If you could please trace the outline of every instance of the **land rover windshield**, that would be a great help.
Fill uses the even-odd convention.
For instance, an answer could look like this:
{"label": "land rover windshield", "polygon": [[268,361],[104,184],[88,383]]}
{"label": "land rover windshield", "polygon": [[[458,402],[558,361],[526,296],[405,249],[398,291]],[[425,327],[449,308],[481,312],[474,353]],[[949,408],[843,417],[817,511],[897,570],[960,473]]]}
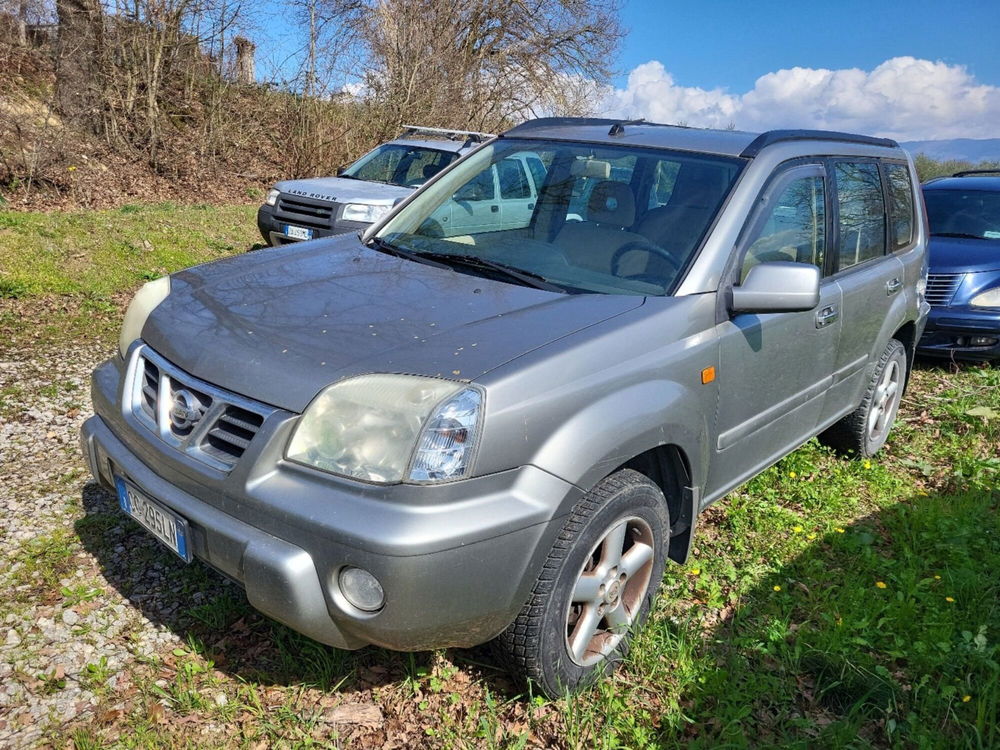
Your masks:
{"label": "land rover windshield", "polygon": [[494,276],[506,281],[574,293],[668,295],[673,291],[732,187],[743,163],[740,159],[667,150],[520,139],[501,139],[475,152],[418,195],[371,238],[372,247],[416,260],[446,264],[459,271]]}
{"label": "land rover windshield", "polygon": [[414,187],[420,185],[443,168],[459,157],[457,152],[396,143],[382,145],[364,156],[342,171],[339,176],[367,181],[378,182],[406,187]]}

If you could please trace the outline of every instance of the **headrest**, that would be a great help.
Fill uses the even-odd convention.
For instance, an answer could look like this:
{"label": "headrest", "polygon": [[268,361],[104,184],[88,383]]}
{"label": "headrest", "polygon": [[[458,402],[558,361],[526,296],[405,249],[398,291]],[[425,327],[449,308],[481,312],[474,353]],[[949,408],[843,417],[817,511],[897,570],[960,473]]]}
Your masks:
{"label": "headrest", "polygon": [[428,179],[434,176],[434,175],[443,168],[439,165],[431,164],[425,164],[422,169],[422,174],[425,179]]}
{"label": "headrest", "polygon": [[621,227],[630,227],[635,219],[635,200],[630,187],[625,183],[609,180],[605,180],[596,184],[591,194],[588,204],[588,213],[587,217],[589,221]]}
{"label": "headrest", "polygon": [[604,160],[576,158],[571,164],[571,176],[576,178],[609,179],[611,172],[611,166],[610,162]]}

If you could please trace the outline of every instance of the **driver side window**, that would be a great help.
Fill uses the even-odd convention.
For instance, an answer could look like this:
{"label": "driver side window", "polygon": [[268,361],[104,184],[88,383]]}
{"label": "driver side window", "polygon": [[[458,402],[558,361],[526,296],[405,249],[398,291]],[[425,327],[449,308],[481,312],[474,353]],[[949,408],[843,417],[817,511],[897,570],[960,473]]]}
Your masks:
{"label": "driver side window", "polygon": [[792,179],[782,188],[778,185],[777,192],[766,199],[764,211],[754,222],[755,228],[742,265],[740,281],[744,280],[751,267],[764,262],[785,261],[809,263],[823,269],[826,250],[826,239],[825,192],[824,179],[819,173]]}

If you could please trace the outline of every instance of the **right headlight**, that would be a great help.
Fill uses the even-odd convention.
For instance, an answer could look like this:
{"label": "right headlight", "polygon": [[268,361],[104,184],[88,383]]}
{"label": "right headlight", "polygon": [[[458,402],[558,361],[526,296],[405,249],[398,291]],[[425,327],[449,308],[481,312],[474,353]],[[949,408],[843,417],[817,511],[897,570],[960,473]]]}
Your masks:
{"label": "right headlight", "polygon": [[1000,286],[987,290],[978,294],[970,300],[970,305],[980,307],[1000,307]]}
{"label": "right headlight", "polygon": [[132,342],[140,337],[142,329],[151,312],[169,295],[171,286],[169,275],[144,284],[137,292],[128,306],[124,318],[119,340],[119,350],[123,358]]}
{"label": "right headlight", "polygon": [[377,483],[434,482],[463,478],[470,472],[480,429],[482,391],[466,384],[434,378],[406,375],[375,374],[351,378],[329,386],[311,403],[301,417],[287,448],[286,457],[290,460],[335,474]]}
{"label": "right headlight", "polygon": [[280,191],[275,188],[271,188],[268,192],[265,202],[268,205],[273,206],[276,204],[277,200],[280,195]]}

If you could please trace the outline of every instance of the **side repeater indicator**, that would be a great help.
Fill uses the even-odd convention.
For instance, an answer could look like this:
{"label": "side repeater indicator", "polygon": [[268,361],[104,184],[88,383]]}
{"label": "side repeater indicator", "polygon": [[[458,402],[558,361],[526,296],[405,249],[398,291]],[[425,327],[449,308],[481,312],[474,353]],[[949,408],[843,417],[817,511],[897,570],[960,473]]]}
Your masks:
{"label": "side repeater indicator", "polygon": [[701,374],[701,380],[702,384],[706,384],[710,383],[714,381],[716,377],[716,371],[714,365],[706,368],[702,369]]}

